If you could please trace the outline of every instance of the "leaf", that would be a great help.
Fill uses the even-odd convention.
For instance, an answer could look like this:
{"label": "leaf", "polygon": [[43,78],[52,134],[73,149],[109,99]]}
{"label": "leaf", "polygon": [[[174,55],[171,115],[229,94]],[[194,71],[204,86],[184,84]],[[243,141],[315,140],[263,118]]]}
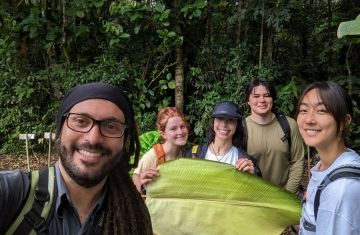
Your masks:
{"label": "leaf", "polygon": [[150,131],[145,133],[144,133],[139,136],[139,139],[141,147],[140,155],[143,156],[154,144],[158,143],[158,142],[160,138],[160,133],[157,131]]}
{"label": "leaf", "polygon": [[171,31],[167,33],[167,36],[170,37],[175,37],[176,35],[176,33],[172,31]]}
{"label": "leaf", "polygon": [[141,25],[136,25],[134,28],[134,33],[137,34],[138,34],[141,28]]}
{"label": "leaf", "polygon": [[[141,146],[140,153],[140,158],[148,151],[149,151],[151,147],[155,144],[159,142],[160,137],[160,133],[157,131],[150,131],[145,133],[144,133],[139,136],[140,148]],[[130,162],[134,163],[134,155],[130,157]],[[141,104],[139,105],[144,107],[142,108],[146,108],[144,104]],[[130,173],[132,176],[134,168],[132,169]]]}
{"label": "leaf", "polygon": [[205,7],[206,7],[207,4],[205,0],[198,0],[195,2],[196,8],[201,9]]}
{"label": "leaf", "polygon": [[172,78],[172,74],[171,73],[167,73],[166,75],[166,79],[170,80]]}
{"label": "leaf", "polygon": [[208,235],[215,234],[229,235],[236,234],[278,235],[289,225],[298,223],[300,218],[301,206],[300,202],[295,195],[282,188],[247,173],[240,172],[231,165],[206,160],[182,158],[160,165],[160,175],[155,182],[148,185],[146,203],[152,219],[154,232],[159,235],[166,234],[204,234]]}
{"label": "leaf", "polygon": [[360,35],[360,15],[358,15],[356,19],[351,21],[341,22],[338,28],[337,35],[338,38],[342,38],[343,36],[352,35],[352,36],[356,35]]}
{"label": "leaf", "polygon": [[175,89],[176,87],[176,85],[175,80],[170,81],[168,83],[168,87],[171,89]]}
{"label": "leaf", "polygon": [[77,12],[76,10],[76,16],[80,18],[84,18],[85,14],[84,11],[82,11],[78,10]]}
{"label": "leaf", "polygon": [[126,39],[130,38],[130,34],[126,33],[121,33],[119,36],[119,38]]}
{"label": "leaf", "polygon": [[94,4],[95,7],[98,8],[102,7],[104,5],[104,1],[95,1]]}

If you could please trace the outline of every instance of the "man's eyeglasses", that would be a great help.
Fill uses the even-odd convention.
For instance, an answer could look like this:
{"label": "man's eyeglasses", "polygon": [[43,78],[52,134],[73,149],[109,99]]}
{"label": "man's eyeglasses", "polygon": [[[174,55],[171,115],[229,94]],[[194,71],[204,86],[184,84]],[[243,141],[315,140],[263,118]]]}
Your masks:
{"label": "man's eyeglasses", "polygon": [[93,127],[95,123],[99,125],[100,132],[104,137],[113,138],[121,138],[124,134],[127,127],[125,123],[122,123],[118,121],[110,120],[97,120],[90,117],[86,115],[74,113],[65,113],[64,115],[67,119],[66,118],[67,127],[72,130],[77,132],[84,133],[88,133]]}

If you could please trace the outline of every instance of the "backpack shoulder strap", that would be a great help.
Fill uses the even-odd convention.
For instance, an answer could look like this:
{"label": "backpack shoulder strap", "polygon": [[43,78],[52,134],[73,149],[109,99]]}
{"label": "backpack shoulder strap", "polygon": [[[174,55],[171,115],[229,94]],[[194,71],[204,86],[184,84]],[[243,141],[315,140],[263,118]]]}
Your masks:
{"label": "backpack shoulder strap", "polygon": [[276,117],[279,122],[280,125],[284,133],[284,135],[281,139],[283,142],[286,141],[288,142],[289,148],[289,153],[291,150],[291,131],[289,123],[285,115],[281,113],[280,114],[276,114]]}
{"label": "backpack shoulder strap", "polygon": [[320,197],[322,192],[328,184],[338,179],[346,177],[347,178],[360,178],[360,167],[356,166],[343,166],[333,170],[333,171],[328,174],[320,184],[317,189],[315,196],[314,203],[314,211],[315,221],[316,221],[318,210],[320,203]]}
{"label": "backpack shoulder strap", "polygon": [[165,162],[165,154],[164,150],[162,146],[162,144],[155,144],[153,147],[156,155],[157,157],[157,165],[159,165]]}
{"label": "backpack shoulder strap", "polygon": [[247,152],[248,135],[248,134],[246,122],[246,118],[244,116],[242,119],[242,123],[241,121],[243,128],[243,136],[242,145],[243,145],[242,147],[245,152]]}
{"label": "backpack shoulder strap", "polygon": [[205,158],[208,147],[208,144],[207,143],[203,143],[199,145],[198,145],[196,154],[194,155],[196,159],[197,158],[205,159]]}
{"label": "backpack shoulder strap", "polygon": [[196,158],[197,156],[198,151],[199,149],[199,145],[193,145],[191,148],[191,156],[192,158]]}
{"label": "backpack shoulder strap", "polygon": [[44,234],[48,234],[48,225],[46,220],[53,211],[54,206],[56,199],[55,195],[57,191],[55,175],[54,171],[54,167],[52,167],[31,172],[31,183],[28,195],[25,203],[22,209],[17,217],[13,223],[8,230],[6,234],[30,234],[33,230],[40,235]]}

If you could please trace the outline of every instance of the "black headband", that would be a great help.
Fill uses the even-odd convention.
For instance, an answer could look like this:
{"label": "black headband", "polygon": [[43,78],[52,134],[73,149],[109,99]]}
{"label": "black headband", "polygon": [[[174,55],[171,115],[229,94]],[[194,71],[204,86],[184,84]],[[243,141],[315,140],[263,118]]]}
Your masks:
{"label": "black headband", "polygon": [[85,100],[90,99],[103,99],[108,100],[112,102],[118,106],[124,114],[125,118],[125,121],[128,126],[131,126],[133,121],[134,116],[132,106],[128,98],[120,88],[112,85],[100,82],[90,83],[76,86],[69,91],[65,96],[62,101],[57,114],[56,121],[56,136],[58,137],[60,133],[63,122],[63,118],[65,113],[69,111],[74,105]]}

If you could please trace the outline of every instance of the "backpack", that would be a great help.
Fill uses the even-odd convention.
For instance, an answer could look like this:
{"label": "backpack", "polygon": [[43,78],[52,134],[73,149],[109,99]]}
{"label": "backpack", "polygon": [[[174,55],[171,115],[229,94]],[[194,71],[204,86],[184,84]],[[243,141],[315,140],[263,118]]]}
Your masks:
{"label": "backpack", "polygon": [[57,193],[57,189],[55,176],[54,167],[42,169],[40,170],[32,171],[30,177],[31,183],[27,198],[21,210],[18,214],[16,218],[8,230],[7,229],[6,235],[15,234],[30,234],[30,232],[35,232],[38,234],[48,234],[48,223],[47,218],[51,216],[54,210]]}
{"label": "backpack", "polygon": [[[22,208],[13,222],[4,235],[20,234],[23,235],[30,234],[47,235],[49,234],[48,227],[55,209],[57,194],[57,187],[54,167],[50,167],[30,172],[30,188],[24,203],[22,204]],[[103,233],[103,229],[105,214],[104,210],[95,217],[96,224],[90,225],[92,227],[88,230],[87,235],[99,235]]]}
{"label": "backpack", "polygon": [[162,146],[163,145],[159,143],[154,145],[153,146],[157,159],[157,165],[163,164],[166,160],[165,158],[165,154],[164,150]]}
{"label": "backpack", "polygon": [[160,145],[159,143],[154,145],[153,146],[157,159],[157,165],[159,165],[165,162],[166,161],[165,158],[165,153],[163,148],[161,143]]}
{"label": "backpack", "polygon": [[[205,159],[206,153],[208,148],[208,144],[202,144],[198,145],[194,145],[190,147],[192,148],[187,148],[183,156],[189,158],[189,157],[194,158],[198,158]],[[255,170],[254,174],[260,177],[262,177],[262,174],[260,168],[258,167],[256,159],[248,155],[242,148],[238,147],[237,150],[238,148],[239,157],[242,156],[252,161],[254,165]]]}
{"label": "backpack", "polygon": [[[359,178],[360,180],[360,167],[358,166],[352,166],[346,165],[348,166],[342,166],[338,168],[335,169],[329,173],[319,185],[316,192],[314,202],[314,214],[315,220],[316,222],[318,211],[318,210],[320,203],[320,197],[322,192],[326,187],[329,184],[334,181],[338,179],[345,178]],[[316,226],[305,220],[304,223],[304,228],[309,231],[316,231]]]}
{"label": "backpack", "polygon": [[[284,133],[284,136],[280,138],[283,142],[287,141],[288,143],[288,151],[290,156],[291,148],[291,131],[289,123],[285,115],[281,113],[278,114],[276,114],[276,117]],[[246,123],[245,118],[243,118],[244,134],[245,132],[244,138],[245,140],[243,144],[244,145],[243,147],[246,152],[247,148],[247,143],[248,139]]]}

